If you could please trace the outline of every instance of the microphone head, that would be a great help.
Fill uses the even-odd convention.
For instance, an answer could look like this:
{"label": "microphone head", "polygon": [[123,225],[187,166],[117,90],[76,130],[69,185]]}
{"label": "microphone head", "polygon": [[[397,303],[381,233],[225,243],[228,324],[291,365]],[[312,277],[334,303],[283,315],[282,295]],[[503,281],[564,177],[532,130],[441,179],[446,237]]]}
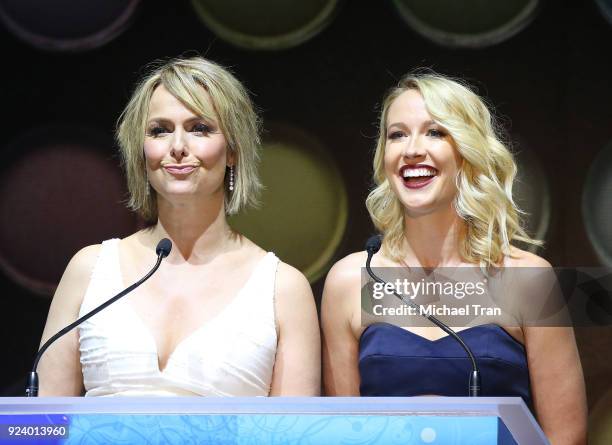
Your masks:
{"label": "microphone head", "polygon": [[382,240],[381,235],[373,235],[366,241],[365,248],[367,252],[369,255],[373,255],[379,251],[382,243]]}
{"label": "microphone head", "polygon": [[165,238],[164,238],[158,242],[156,249],[156,253],[159,257],[161,254],[162,258],[164,258],[168,256],[172,248],[172,243],[169,239]]}

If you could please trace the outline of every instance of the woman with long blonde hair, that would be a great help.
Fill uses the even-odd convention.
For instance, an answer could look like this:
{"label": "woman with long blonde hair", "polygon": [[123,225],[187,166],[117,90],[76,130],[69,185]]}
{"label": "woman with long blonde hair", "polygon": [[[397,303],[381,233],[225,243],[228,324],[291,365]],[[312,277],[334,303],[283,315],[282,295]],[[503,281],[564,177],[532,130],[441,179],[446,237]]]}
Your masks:
{"label": "woman with long blonde hair", "polygon": [[[382,105],[378,140],[373,164],[375,187],[368,196],[366,204],[375,227],[382,235],[382,247],[372,260],[372,267],[432,270],[450,268],[487,273],[508,268],[550,269],[550,264],[540,257],[513,246],[517,242],[538,245],[521,226],[521,214],[511,195],[517,168],[511,153],[502,141],[500,128],[482,99],[462,82],[430,72],[418,72],[406,76],[387,94]],[[362,269],[366,262],[367,252],[357,252],[337,262],[326,277],[322,306],[324,388],[328,395],[397,395],[406,396],[429,395],[466,396],[471,363],[461,347],[436,327],[422,325],[406,327],[384,323],[367,323],[362,320]],[[570,327],[537,327],[533,325],[484,323],[456,329],[475,354],[482,376],[482,396],[521,396],[533,410],[543,429],[553,443],[584,443],[586,432],[586,405],[583,377],[573,332]]]}

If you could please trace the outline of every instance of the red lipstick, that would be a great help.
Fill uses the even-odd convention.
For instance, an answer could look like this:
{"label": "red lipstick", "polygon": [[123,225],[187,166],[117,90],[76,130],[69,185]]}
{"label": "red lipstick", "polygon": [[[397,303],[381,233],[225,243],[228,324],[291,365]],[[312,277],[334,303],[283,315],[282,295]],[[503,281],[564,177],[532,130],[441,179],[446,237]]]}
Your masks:
{"label": "red lipstick", "polygon": [[412,189],[420,189],[427,186],[435,179],[438,174],[438,170],[431,166],[426,164],[414,164],[412,165],[405,165],[400,168],[399,174],[405,187]]}

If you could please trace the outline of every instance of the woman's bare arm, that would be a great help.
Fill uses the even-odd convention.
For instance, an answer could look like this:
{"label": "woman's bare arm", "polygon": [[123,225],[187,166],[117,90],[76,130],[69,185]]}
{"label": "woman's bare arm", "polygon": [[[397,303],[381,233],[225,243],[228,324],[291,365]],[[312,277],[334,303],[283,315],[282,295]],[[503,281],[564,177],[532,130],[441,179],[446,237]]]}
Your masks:
{"label": "woman's bare arm", "polygon": [[277,271],[275,305],[278,323],[279,335],[270,395],[275,396],[316,396],[320,394],[320,331],[314,298],[309,284],[305,277],[296,269],[281,262]]}
{"label": "woman's bare arm", "polygon": [[572,327],[529,327],[524,329],[534,405],[540,425],[553,445],[586,444],[587,418],[587,407],[582,369]]}
{"label": "woman's bare arm", "polygon": [[[527,326],[523,328],[534,406],[538,420],[543,430],[553,445],[575,445],[587,443],[587,405],[583,373],[573,330],[570,326]],[[515,259],[510,262],[512,266],[533,268],[540,277],[537,283],[525,283],[542,295],[533,295],[533,290],[525,289],[524,293],[535,298],[547,298],[555,278],[550,265],[547,261],[533,254],[515,249]]]}
{"label": "woman's bare arm", "polygon": [[323,337],[323,375],[325,394],[332,396],[359,396],[360,379],[358,365],[359,346],[355,331],[360,325],[360,297],[361,267],[364,261],[361,254],[353,254],[336,263],[330,271],[326,279],[323,295],[321,314]]}
{"label": "woman's bare arm", "polygon": [[[91,274],[97,258],[100,246],[95,245],[84,248],[75,255],[68,265],[59,284],[52,301],[41,341],[41,346],[52,336],[60,330],[77,319],[82,300],[90,280]],[[39,379],[39,396],[80,396],[83,392],[83,379],[81,370],[77,331],[73,329],[54,343],[43,355],[38,367]]]}

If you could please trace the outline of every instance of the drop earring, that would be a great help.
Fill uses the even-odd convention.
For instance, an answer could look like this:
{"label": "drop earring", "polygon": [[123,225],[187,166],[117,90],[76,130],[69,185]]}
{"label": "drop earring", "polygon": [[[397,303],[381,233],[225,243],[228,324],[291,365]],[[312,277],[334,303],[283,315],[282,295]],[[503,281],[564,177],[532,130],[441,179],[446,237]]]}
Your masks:
{"label": "drop earring", "polygon": [[228,168],[230,168],[229,185],[229,191],[232,192],[234,191],[234,167],[233,165]]}

